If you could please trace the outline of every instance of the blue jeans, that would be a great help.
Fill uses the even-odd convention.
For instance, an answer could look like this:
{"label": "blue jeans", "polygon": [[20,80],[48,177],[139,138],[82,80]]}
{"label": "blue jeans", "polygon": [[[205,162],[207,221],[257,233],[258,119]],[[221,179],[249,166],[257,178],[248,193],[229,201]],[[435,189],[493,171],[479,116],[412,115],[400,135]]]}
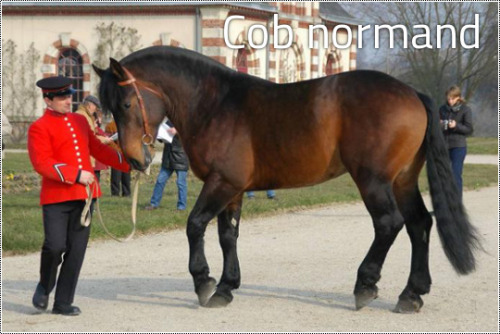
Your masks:
{"label": "blue jeans", "polygon": [[[162,167],[160,170],[153,192],[150,202],[151,206],[158,207],[161,201],[163,195],[164,187],[174,171],[170,169],[166,169]],[[187,171],[175,170],[177,176],[178,197],[177,208],[179,210],[185,210],[187,205]]]}
{"label": "blue jeans", "polygon": [[[268,198],[274,198],[275,196],[275,191],[273,190],[267,190],[266,193]],[[248,191],[247,194],[248,198],[254,198],[255,196],[255,195],[253,191]]]}
{"label": "blue jeans", "polygon": [[459,147],[455,148],[449,148],[449,157],[451,161],[451,164],[455,180],[461,197],[462,197],[462,191],[463,187],[462,176],[464,162],[467,151],[467,147]]}

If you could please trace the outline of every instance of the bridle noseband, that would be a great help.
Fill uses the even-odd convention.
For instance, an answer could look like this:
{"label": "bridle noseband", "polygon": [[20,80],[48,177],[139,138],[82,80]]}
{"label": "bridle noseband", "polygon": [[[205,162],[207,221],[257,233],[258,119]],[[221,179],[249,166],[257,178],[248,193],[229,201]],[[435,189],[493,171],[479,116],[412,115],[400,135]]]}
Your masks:
{"label": "bridle noseband", "polygon": [[[138,100],[143,120],[144,134],[142,138],[142,144],[149,146],[153,146],[155,139],[151,134],[149,127],[147,115],[142,95],[137,85],[135,77],[131,74],[129,70],[122,66],[123,69],[128,78],[128,79],[124,81],[118,82],[118,85],[124,87],[122,86],[132,85]],[[160,93],[153,89],[146,86],[142,85],[142,88],[146,89],[156,95],[163,99],[163,97]]]}

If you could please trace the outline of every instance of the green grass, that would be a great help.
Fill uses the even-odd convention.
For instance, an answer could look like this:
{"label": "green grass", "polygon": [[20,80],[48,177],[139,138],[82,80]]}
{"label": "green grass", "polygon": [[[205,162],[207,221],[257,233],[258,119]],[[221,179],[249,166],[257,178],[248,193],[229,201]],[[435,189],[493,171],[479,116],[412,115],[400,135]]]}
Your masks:
{"label": "green grass", "polygon": [[[8,154],[3,165],[4,170],[2,184],[2,249],[5,254],[21,254],[39,251],[43,239],[42,212],[39,202],[39,178],[31,169],[26,154]],[[276,214],[281,212],[325,205],[333,203],[348,202],[360,200],[359,194],[351,178],[347,174],[338,178],[316,186],[297,189],[277,190],[278,201],[269,201],[263,192],[257,192],[255,200],[244,199],[243,210],[243,220],[258,216]],[[188,178],[188,210],[181,212],[176,211],[177,192],[174,180],[170,180],[165,189],[163,200],[158,210],[146,211],[142,209],[149,201],[159,166],[154,166],[150,177],[142,176],[137,217],[138,234],[162,231],[185,226],[189,212],[192,208],[201,189],[202,183],[191,174]],[[102,177],[103,196],[100,201],[101,211],[105,222],[112,233],[121,236],[127,235],[130,230],[130,222],[131,198],[110,197],[109,172],[105,172]],[[498,184],[498,167],[493,165],[466,165],[464,172],[464,187],[469,190]],[[101,226],[94,219],[91,235],[92,240],[107,238]],[[421,189],[427,192],[428,186],[424,171],[420,178]]]}
{"label": "green grass", "polygon": [[[485,154],[498,155],[498,138],[494,137],[468,137],[467,140],[468,150],[468,154]],[[8,153],[9,159],[13,159],[15,163],[17,160],[21,163],[25,161],[29,166],[29,160],[26,155],[23,158],[23,154],[12,154]],[[22,143],[20,144],[8,144],[6,149],[26,149],[26,143]],[[162,154],[161,153],[162,146],[160,144],[157,148],[158,154]]]}
{"label": "green grass", "polygon": [[[494,137],[467,137],[468,151],[469,154],[489,154],[498,155],[498,138]],[[8,143],[6,149],[27,149],[27,144],[25,143]],[[161,154],[162,145],[158,145],[157,148],[158,152]]]}
{"label": "green grass", "polygon": [[2,174],[29,172],[33,171],[29,158],[27,153],[9,153],[11,152],[5,154],[5,158],[2,161]]}
{"label": "green grass", "polygon": [[26,150],[27,148],[27,143],[26,141],[17,143],[7,141],[6,144],[6,149],[22,149]]}
{"label": "green grass", "polygon": [[483,154],[498,155],[498,138],[492,137],[471,137],[467,139],[468,150],[467,148],[468,154]]}

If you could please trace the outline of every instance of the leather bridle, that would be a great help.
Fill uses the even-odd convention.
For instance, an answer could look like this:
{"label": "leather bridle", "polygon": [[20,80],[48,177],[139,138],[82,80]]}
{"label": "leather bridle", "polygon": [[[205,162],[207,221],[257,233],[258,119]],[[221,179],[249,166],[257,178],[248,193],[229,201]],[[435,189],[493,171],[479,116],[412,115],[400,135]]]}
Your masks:
{"label": "leather bridle", "polygon": [[[118,82],[118,86],[122,86],[132,85],[137,96],[138,102],[140,107],[143,120],[144,134],[142,138],[142,144],[152,147],[155,140],[150,131],[148,121],[146,110],[144,104],[142,95],[140,92],[137,81],[133,75],[126,68],[122,66],[123,69],[128,78],[127,80]],[[100,222],[105,232],[113,239],[120,242],[125,242],[131,240],[135,233],[136,229],[136,217],[138,197],[138,193],[140,174],[138,173],[135,179],[133,190],[132,209],[131,213],[132,219],[132,230],[126,238],[120,238],[110,233],[103,221],[98,200],[96,202],[96,211]],[[88,184],[86,188],[88,197],[86,201],[86,204],[81,216],[81,226],[89,226],[91,219],[91,215],[89,214],[90,206],[92,202],[93,194],[97,185],[94,181],[92,189]],[[141,87],[160,97],[164,102],[165,100],[163,95],[157,91],[145,85],[141,85]],[[145,172],[149,176],[149,167]]]}
{"label": "leather bridle", "polygon": [[[147,115],[142,95],[138,87],[137,81],[134,77],[129,70],[122,66],[123,69],[128,78],[128,79],[124,81],[118,82],[118,85],[124,87],[122,86],[132,85],[136,94],[141,112],[143,121],[144,134],[142,138],[142,143],[148,146],[153,146],[155,139],[152,135],[149,127]],[[151,92],[159,97],[163,99],[162,94],[153,89],[148,87],[142,84],[141,87]]]}

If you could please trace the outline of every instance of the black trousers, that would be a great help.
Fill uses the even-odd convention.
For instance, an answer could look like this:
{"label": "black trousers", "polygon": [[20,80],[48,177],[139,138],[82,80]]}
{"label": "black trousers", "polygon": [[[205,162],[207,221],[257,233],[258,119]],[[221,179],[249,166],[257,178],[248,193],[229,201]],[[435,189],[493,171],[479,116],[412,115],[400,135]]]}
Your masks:
{"label": "black trousers", "polygon": [[[54,302],[55,305],[72,305],[81,267],[83,262],[88,242],[90,231],[90,227],[83,227],[80,223],[80,217],[84,207],[85,201],[69,201],[55,204],[43,205],[43,221],[45,236],[41,254],[40,283],[45,289],[48,295],[54,289],[57,279],[57,285]],[[58,278],[57,273],[59,265],[61,265]]]}
{"label": "black trousers", "polygon": [[113,196],[120,196],[120,184],[121,186],[121,192],[122,196],[130,196],[130,187],[131,177],[130,173],[121,172],[121,171],[115,169],[111,169],[111,178],[110,182],[111,194]]}

